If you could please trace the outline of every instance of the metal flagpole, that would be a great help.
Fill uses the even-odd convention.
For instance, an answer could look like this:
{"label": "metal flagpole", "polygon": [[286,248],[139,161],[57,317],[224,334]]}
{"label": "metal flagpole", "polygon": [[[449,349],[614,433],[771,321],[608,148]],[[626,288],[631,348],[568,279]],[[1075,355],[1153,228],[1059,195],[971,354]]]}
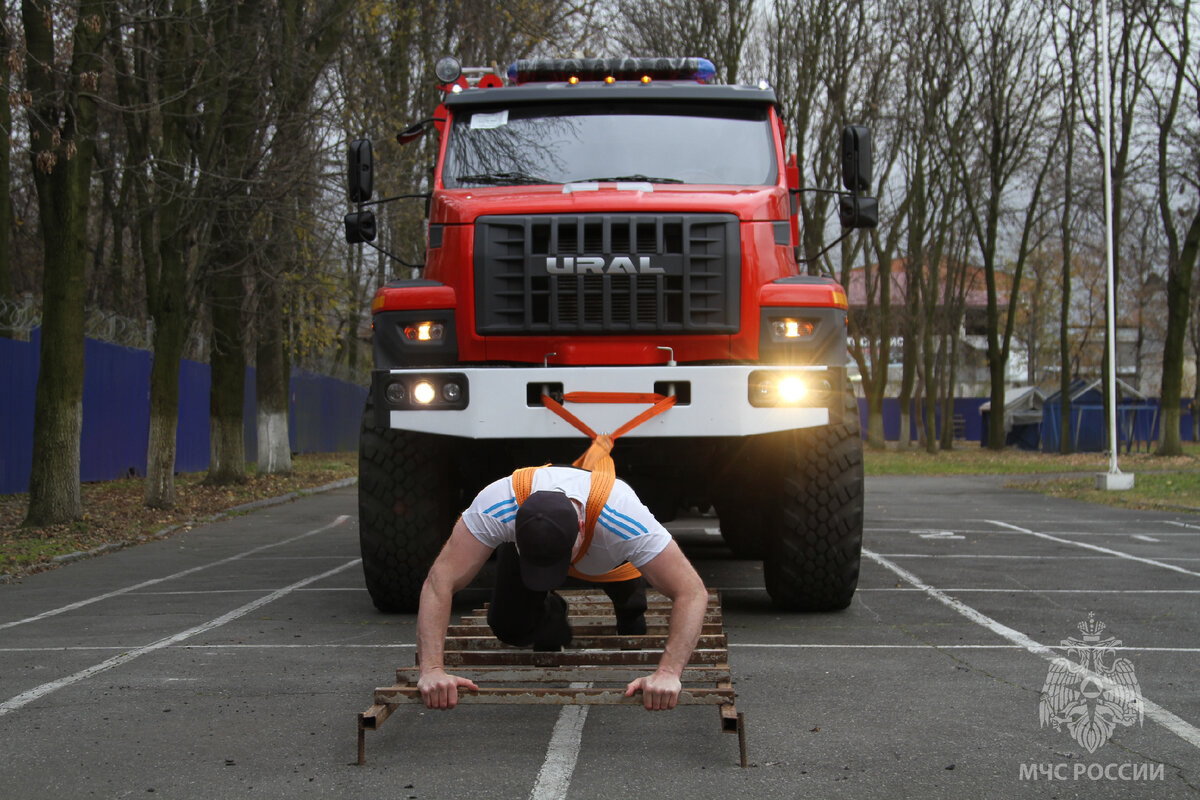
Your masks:
{"label": "metal flagpole", "polygon": [[1109,472],[1097,475],[1097,488],[1104,490],[1120,490],[1134,488],[1134,475],[1121,473],[1118,464],[1116,366],[1115,294],[1113,239],[1111,156],[1111,118],[1110,25],[1107,0],[1100,0],[1099,9],[1103,42],[1101,96],[1104,191],[1107,284],[1106,297],[1108,379],[1106,388],[1108,412],[1108,438],[1110,450]]}

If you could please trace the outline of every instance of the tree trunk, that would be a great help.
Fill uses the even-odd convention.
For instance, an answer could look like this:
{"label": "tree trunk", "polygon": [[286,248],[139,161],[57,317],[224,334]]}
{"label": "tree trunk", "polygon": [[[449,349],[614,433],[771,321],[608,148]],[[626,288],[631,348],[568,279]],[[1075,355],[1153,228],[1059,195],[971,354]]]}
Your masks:
{"label": "tree trunk", "polygon": [[242,324],[242,307],[245,291],[242,273],[242,256],[229,245],[236,241],[231,211],[220,208],[214,230],[215,243],[211,263],[216,266],[209,274],[210,289],[208,294],[211,308],[212,330],[210,405],[210,463],[205,485],[222,485],[246,481],[244,434],[245,357]]}
{"label": "tree trunk", "polygon": [[269,270],[260,268],[258,286],[258,334],[256,342],[257,446],[258,475],[289,473],[292,467],[289,434],[289,367],[283,327],[281,276],[269,274]]}
{"label": "tree trunk", "polygon": [[1187,331],[1187,321],[1191,303],[1192,275],[1200,248],[1200,210],[1197,210],[1187,232],[1178,258],[1168,273],[1168,322],[1163,354],[1162,417],[1157,455],[1182,455],[1180,423],[1183,369]]}
{"label": "tree trunk", "polygon": [[26,80],[34,100],[30,113],[31,164],[38,201],[39,221],[44,248],[43,309],[39,374],[36,392],[28,515],[24,525],[41,526],[70,521],[82,516],[79,476],[84,366],[84,272],[87,255],[87,219],[93,158],[96,105],[88,92],[100,66],[97,52],[104,35],[106,7],[96,0],[81,1],[75,27],[69,78],[64,86],[53,72],[56,52],[52,29],[46,23],[47,8],[35,0],[22,0],[21,9],[26,36]]}
{"label": "tree trunk", "polygon": [[[11,168],[12,114],[10,102],[0,102],[0,150],[0,301],[12,299],[11,260],[11,224],[12,220],[11,191]],[[0,85],[9,86],[11,70],[9,63],[11,39],[6,19],[0,26]],[[0,318],[0,337],[8,338],[13,334]]]}

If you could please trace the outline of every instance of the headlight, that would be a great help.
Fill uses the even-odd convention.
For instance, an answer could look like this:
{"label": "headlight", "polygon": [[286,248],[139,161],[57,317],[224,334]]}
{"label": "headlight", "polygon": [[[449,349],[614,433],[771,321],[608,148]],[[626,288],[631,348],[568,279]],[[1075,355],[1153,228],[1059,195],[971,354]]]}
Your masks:
{"label": "headlight", "polygon": [[404,336],[409,342],[420,343],[440,342],[445,337],[445,327],[441,322],[433,321],[421,321],[408,324],[404,328]]}
{"label": "headlight", "polygon": [[770,318],[769,323],[772,338],[778,342],[792,341],[813,336],[815,329],[815,323],[811,320],[792,317],[783,317],[781,318]]}
{"label": "headlight", "polygon": [[826,404],[831,388],[830,381],[821,373],[812,373],[766,370],[756,370],[750,374],[748,382],[748,399],[751,405],[757,407],[799,407],[820,406]]}
{"label": "headlight", "polygon": [[[403,411],[423,409],[432,410],[462,410],[469,406],[469,387],[466,375],[459,373],[405,373],[380,371],[378,380],[382,381],[382,402],[387,409]],[[376,402],[381,402],[378,394]]]}
{"label": "headlight", "polygon": [[413,388],[413,398],[418,404],[427,405],[433,401],[436,393],[431,383],[425,380],[417,382]]}

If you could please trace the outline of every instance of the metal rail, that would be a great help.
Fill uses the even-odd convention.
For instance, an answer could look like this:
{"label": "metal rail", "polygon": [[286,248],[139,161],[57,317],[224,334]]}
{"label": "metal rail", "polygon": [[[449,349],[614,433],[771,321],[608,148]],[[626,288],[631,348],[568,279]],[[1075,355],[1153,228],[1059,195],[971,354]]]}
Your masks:
{"label": "metal rail", "polygon": [[[559,652],[537,652],[527,649],[508,647],[494,638],[486,622],[486,606],[462,617],[461,624],[450,626],[446,640],[445,665],[483,685],[479,691],[459,691],[459,704],[552,705],[642,705],[640,697],[624,697],[625,685],[657,664],[665,646],[671,603],[666,597],[652,593],[646,615],[648,631],[644,636],[617,636],[611,603],[603,593],[580,590],[560,591],[569,604],[569,621],[575,634],[570,649]],[[740,765],[747,767],[745,716],[736,711],[719,595],[710,593],[702,636],[683,674],[679,705],[717,705],[723,732],[738,733]],[[375,689],[372,707],[358,715],[358,764],[365,764],[365,733],[379,728],[388,717],[402,705],[422,702],[417,686],[418,668],[399,668],[394,685]]]}

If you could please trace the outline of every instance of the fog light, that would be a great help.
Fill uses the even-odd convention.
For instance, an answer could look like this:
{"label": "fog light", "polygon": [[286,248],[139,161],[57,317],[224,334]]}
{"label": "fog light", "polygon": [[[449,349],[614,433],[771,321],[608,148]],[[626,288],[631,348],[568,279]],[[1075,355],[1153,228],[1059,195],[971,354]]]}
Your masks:
{"label": "fog light", "polygon": [[447,382],[442,389],[442,396],[445,401],[451,403],[456,403],[462,398],[462,389],[459,384],[452,382]]}
{"label": "fog light", "polygon": [[786,376],[780,380],[778,387],[778,394],[780,402],[790,405],[798,403],[803,399],[806,393],[806,388],[803,382],[797,376]]}
{"label": "fog light", "polygon": [[427,405],[433,401],[436,395],[435,389],[431,383],[423,380],[417,383],[413,389],[413,399],[418,403],[422,405]]}
{"label": "fog light", "polygon": [[405,397],[405,391],[403,385],[399,383],[388,383],[385,389],[385,397],[388,403],[392,405],[401,405]]}

